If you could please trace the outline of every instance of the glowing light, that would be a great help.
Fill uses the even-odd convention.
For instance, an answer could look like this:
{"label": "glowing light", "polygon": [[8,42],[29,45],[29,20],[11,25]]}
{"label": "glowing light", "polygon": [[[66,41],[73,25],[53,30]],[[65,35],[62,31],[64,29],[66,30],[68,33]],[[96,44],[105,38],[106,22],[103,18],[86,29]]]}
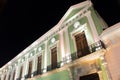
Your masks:
{"label": "glowing light", "polygon": [[44,68],[43,73],[47,72]]}
{"label": "glowing light", "polygon": [[41,51],[43,49],[40,47],[39,46],[38,51]]}
{"label": "glowing light", "polygon": [[30,53],[30,57],[33,56],[33,53]]}
{"label": "glowing light", "polygon": [[76,21],[78,22],[75,22],[74,26],[73,24],[74,28],[78,28],[80,26],[80,22]]}
{"label": "glowing light", "polygon": [[51,41],[53,43],[57,40],[54,38],[52,38]]}

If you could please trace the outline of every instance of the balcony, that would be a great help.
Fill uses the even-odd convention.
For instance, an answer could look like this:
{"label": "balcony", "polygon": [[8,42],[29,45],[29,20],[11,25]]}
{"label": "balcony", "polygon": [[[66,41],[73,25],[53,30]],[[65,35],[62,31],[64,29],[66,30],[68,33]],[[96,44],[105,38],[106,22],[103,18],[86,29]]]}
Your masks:
{"label": "balcony", "polygon": [[[69,61],[70,58],[72,61],[79,58],[87,55],[97,51],[101,49],[105,49],[105,46],[102,41],[97,41],[99,42],[96,42],[90,45],[89,46],[79,50],[65,57],[64,56],[63,62],[67,63],[65,62]],[[79,53],[79,54],[78,55],[78,53]]]}
{"label": "balcony", "polygon": [[[47,71],[51,71],[56,69],[62,67],[61,65],[62,63],[66,64],[67,63],[75,60],[87,55],[95,52],[102,49],[105,49],[105,47],[102,41],[97,41],[99,42],[96,42],[85,48],[77,51],[69,55],[68,55],[63,58],[63,61],[61,61],[54,65],[55,66],[49,65],[48,64],[47,69],[44,68],[43,70],[42,68],[40,73],[36,73],[38,72],[36,71],[30,74],[33,76],[40,75],[41,75],[45,73],[44,71],[47,70]],[[84,54],[78,55],[76,54],[81,52],[82,51],[86,51],[87,52],[83,55]],[[28,77],[26,74],[26,78],[29,78],[31,77]]]}

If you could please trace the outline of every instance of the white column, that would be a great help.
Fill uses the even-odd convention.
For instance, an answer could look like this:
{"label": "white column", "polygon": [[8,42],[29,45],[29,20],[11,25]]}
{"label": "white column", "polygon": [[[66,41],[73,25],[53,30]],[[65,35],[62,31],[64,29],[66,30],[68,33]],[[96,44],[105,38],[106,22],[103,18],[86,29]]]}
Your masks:
{"label": "white column", "polygon": [[[11,79],[9,80],[13,80],[14,79],[15,80],[16,75],[17,71],[15,70],[17,70],[15,66],[12,68]],[[15,71],[15,76],[14,74]],[[13,75],[14,75],[14,76],[13,77]]]}
{"label": "white column", "polygon": [[71,55],[70,48],[70,43],[68,33],[68,28],[66,28],[65,31],[65,35],[66,47],[66,57],[68,61],[66,62],[70,62],[71,61],[71,57],[70,53]]}
{"label": "white column", "polygon": [[[36,63],[37,59],[36,61],[36,56],[34,56],[33,61],[32,73],[33,73],[36,71]],[[35,76],[32,74],[31,77]]]}
{"label": "white column", "polygon": [[12,73],[11,68],[8,72],[6,80],[11,79],[12,75]]}
{"label": "white column", "polygon": [[15,80],[18,78],[19,78],[20,68],[20,67],[16,65],[16,71],[15,76]]}
{"label": "white column", "polygon": [[45,44],[45,48],[44,61],[44,68],[43,72],[44,74],[47,70],[47,54],[48,50],[47,47],[47,43],[48,41],[46,39]]}
{"label": "white column", "polygon": [[[26,66],[26,62],[25,62],[21,65],[23,66],[22,75],[22,80],[25,80],[25,77],[26,73],[25,75]],[[21,68],[20,67],[20,69],[21,69]]]}
{"label": "white column", "polygon": [[4,80],[8,80],[9,75],[9,71],[7,71],[8,73],[6,75],[6,79]]}
{"label": "white column", "polygon": [[1,75],[1,80],[3,80],[3,75]]}
{"label": "white column", "polygon": [[12,69],[11,74],[10,80],[13,80],[14,69],[13,71]]}
{"label": "white column", "polygon": [[[64,32],[62,29],[59,33],[60,35],[60,48],[61,52],[60,50],[61,54],[61,59],[63,62],[63,58],[65,57],[65,48],[64,43],[65,45],[64,40],[63,32]],[[64,64],[62,61],[61,66]]]}
{"label": "white column", "polygon": [[91,16],[91,12],[89,11],[85,14],[88,19],[89,25],[90,23],[90,29],[91,27],[93,37],[95,42],[99,41],[100,40],[98,34],[98,33],[95,26],[94,22]]}
{"label": "white column", "polygon": [[24,72],[26,76],[28,73],[28,55],[26,55],[26,59],[25,66],[25,72]]}
{"label": "white column", "polygon": [[[36,65],[37,67],[37,54],[36,56],[35,54],[33,61],[33,65],[32,72],[35,72],[37,69]],[[35,53],[36,54],[37,52],[37,48],[34,49]]]}
{"label": "white column", "polygon": [[4,78],[4,75],[2,75],[1,78],[1,80],[5,79]]}

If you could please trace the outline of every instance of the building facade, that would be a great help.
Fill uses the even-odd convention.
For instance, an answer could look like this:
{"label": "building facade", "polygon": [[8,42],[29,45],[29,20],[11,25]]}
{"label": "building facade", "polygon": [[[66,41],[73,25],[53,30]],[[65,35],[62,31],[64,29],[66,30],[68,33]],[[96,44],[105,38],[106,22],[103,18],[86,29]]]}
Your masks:
{"label": "building facade", "polygon": [[[111,33],[110,33],[110,29],[109,29],[104,21],[95,10],[91,1],[85,1],[78,4],[71,6],[66,13],[58,23],[57,25],[56,25],[37,40],[34,42],[10,61],[7,64],[0,68],[0,80],[118,80],[120,79],[118,76],[120,75],[118,72],[116,77],[115,73],[119,71],[113,69],[117,68],[117,70],[120,66],[116,67],[112,67],[119,63],[120,63],[120,62],[116,62],[116,58],[112,59],[109,57],[111,57],[116,53],[119,57],[119,49],[117,48],[118,51],[115,52],[112,48],[111,45],[113,45],[111,41],[113,41],[114,45],[117,41],[112,40],[111,36],[115,36]],[[118,35],[117,39],[115,38],[119,43],[120,37],[119,35]],[[112,30],[114,34],[116,32],[113,26]],[[111,49],[113,51],[108,51]],[[120,32],[118,29],[118,33]],[[109,32],[110,34],[106,34]],[[113,63],[115,64],[110,64]]]}

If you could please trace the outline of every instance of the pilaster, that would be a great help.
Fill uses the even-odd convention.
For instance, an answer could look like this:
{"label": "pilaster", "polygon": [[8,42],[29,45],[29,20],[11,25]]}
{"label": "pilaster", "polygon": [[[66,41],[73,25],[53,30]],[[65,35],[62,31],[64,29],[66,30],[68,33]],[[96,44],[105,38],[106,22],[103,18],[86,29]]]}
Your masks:
{"label": "pilaster", "polygon": [[[64,43],[65,45],[63,34],[64,31],[62,30],[59,32],[60,36],[60,47],[61,55],[61,59],[63,62],[63,60],[65,56],[65,47]],[[62,62],[61,65],[61,66],[65,63]]]}
{"label": "pilaster", "polygon": [[88,23],[89,22],[92,33],[93,37],[95,42],[99,41],[99,38],[98,33],[95,26],[94,22],[91,16],[91,12],[90,11],[86,11],[88,12],[84,14],[88,19]]}
{"label": "pilaster", "polygon": [[44,61],[44,67],[43,72],[44,74],[47,70],[47,60],[48,48],[47,43],[48,41],[47,40],[43,43],[45,43],[45,48]]}

